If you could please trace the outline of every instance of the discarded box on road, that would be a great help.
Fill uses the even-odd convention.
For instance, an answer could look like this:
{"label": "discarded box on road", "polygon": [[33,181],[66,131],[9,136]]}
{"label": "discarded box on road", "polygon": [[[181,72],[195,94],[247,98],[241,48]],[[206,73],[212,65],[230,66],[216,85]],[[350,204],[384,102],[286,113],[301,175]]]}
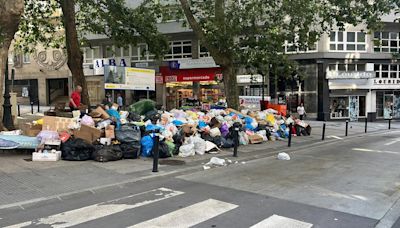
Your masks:
{"label": "discarded box on road", "polygon": [[45,116],[43,119],[43,125],[42,130],[47,130],[60,132],[61,131],[66,131],[70,125],[72,125],[76,123],[76,119],[72,118],[57,117],[49,116]]}
{"label": "discarded box on road", "polygon": [[32,161],[57,161],[61,160],[61,151],[56,151],[55,153],[51,152],[36,152],[32,153]]}
{"label": "discarded box on road", "polygon": [[42,130],[42,125],[35,125],[30,123],[26,123],[21,126],[21,130],[22,130],[24,135],[32,137],[36,137]]}
{"label": "discarded box on road", "polygon": [[261,135],[255,134],[254,135],[250,135],[249,138],[250,143],[253,144],[258,144],[263,142],[263,137]]}
{"label": "discarded box on road", "polygon": [[101,130],[93,127],[82,124],[80,129],[79,130],[75,130],[74,133],[73,132],[75,138],[79,138],[82,139],[88,143],[92,144],[93,143],[99,139],[101,138],[102,132]]}

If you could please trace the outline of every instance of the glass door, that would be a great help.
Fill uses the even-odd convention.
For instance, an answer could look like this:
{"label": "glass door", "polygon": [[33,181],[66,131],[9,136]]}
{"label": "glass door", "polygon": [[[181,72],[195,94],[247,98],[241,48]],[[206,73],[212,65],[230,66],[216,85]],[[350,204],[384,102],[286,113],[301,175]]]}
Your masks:
{"label": "glass door", "polygon": [[384,108],[383,112],[384,116],[384,119],[390,119],[392,117],[393,111],[393,107],[394,95],[392,94],[385,94],[384,97]]}
{"label": "glass door", "polygon": [[351,96],[349,97],[350,101],[349,110],[350,117],[350,121],[357,121],[358,119],[359,111],[359,107],[358,96]]}

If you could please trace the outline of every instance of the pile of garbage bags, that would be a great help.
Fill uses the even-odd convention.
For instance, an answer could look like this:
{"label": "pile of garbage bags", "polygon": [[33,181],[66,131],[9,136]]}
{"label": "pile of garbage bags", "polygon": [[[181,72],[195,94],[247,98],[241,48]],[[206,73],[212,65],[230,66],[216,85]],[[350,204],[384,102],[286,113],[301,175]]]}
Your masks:
{"label": "pile of garbage bags", "polygon": [[295,136],[306,136],[311,134],[311,126],[305,122],[289,115],[283,116],[275,110],[269,109],[262,111],[255,111],[245,110],[239,111],[232,109],[212,109],[208,111],[175,109],[168,111],[157,110],[154,101],[144,100],[130,106],[127,111],[119,111],[118,105],[114,104],[110,106],[100,106],[91,112],[72,119],[62,120],[69,123],[65,130],[59,128],[51,130],[44,120],[35,121],[35,124],[43,124],[42,129],[36,137],[41,144],[45,144],[50,140],[61,140],[60,148],[63,160],[76,161],[92,159],[101,162],[115,161],[122,159],[135,159],[139,157],[153,157],[155,136],[159,137],[158,153],[161,159],[175,156],[187,157],[209,153],[217,153],[222,148],[232,148],[235,144],[235,129],[238,130],[237,145],[245,145],[285,139],[291,134]]}

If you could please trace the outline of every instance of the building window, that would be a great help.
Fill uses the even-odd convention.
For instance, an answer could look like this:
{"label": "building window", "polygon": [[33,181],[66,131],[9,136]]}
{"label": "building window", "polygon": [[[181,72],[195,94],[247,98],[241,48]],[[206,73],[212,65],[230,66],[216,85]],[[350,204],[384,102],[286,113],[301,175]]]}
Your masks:
{"label": "building window", "polygon": [[165,55],[164,59],[169,60],[173,59],[192,58],[192,49],[191,51],[192,42],[190,41],[172,41],[170,42],[169,43],[169,50],[167,54]]}
{"label": "building window", "polygon": [[25,53],[23,56],[23,63],[25,64],[29,64],[30,62],[30,54],[29,53]]}
{"label": "building window", "polygon": [[132,47],[131,51],[131,60],[135,62],[146,61],[150,61],[154,60],[155,56],[150,53],[147,44],[139,44],[135,47]]}
{"label": "building window", "polygon": [[337,51],[358,52],[365,52],[366,50],[366,43],[367,37],[365,33],[363,32],[350,32],[334,31],[330,33],[330,51]]}
{"label": "building window", "polygon": [[365,71],[366,69],[366,68],[365,64],[351,64],[338,63],[334,64],[329,64],[329,71]]}
{"label": "building window", "polygon": [[205,57],[209,57],[211,56],[206,47],[205,47],[201,45],[199,45],[199,57],[201,58]]}
{"label": "building window", "polygon": [[376,78],[399,78],[399,76],[400,66],[397,64],[375,64],[374,66],[374,70],[376,73]]}
{"label": "building window", "polygon": [[375,52],[392,53],[398,53],[400,48],[399,41],[400,43],[400,38],[399,33],[395,32],[375,32],[374,35],[374,50]]}
{"label": "building window", "polygon": [[87,47],[83,48],[83,51],[84,63],[93,63],[93,60],[101,58],[100,49],[100,47],[95,47],[89,48],[91,47]]}
{"label": "building window", "polygon": [[284,46],[284,53],[288,54],[299,53],[304,53],[317,52],[317,47],[318,43],[316,41],[314,44],[303,46],[305,47],[300,47],[300,46],[297,41],[298,40],[298,36],[296,36],[294,40],[295,41],[285,41]]}

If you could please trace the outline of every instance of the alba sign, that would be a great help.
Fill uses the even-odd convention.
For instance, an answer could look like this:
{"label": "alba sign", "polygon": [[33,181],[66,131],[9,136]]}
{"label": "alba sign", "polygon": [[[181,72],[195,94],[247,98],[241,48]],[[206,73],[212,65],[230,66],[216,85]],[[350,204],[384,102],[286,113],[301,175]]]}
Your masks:
{"label": "alba sign", "polygon": [[93,62],[94,75],[104,75],[104,66],[112,66],[117,67],[115,66],[127,67],[127,65],[125,59],[122,58],[118,59],[114,59],[110,58],[112,59],[95,59]]}

